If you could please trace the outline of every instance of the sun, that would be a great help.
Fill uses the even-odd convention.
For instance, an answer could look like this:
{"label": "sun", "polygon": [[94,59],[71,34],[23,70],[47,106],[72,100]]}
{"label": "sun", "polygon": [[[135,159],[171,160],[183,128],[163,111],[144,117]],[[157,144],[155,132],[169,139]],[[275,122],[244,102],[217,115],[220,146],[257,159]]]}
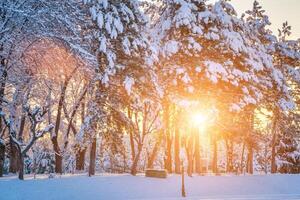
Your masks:
{"label": "sun", "polygon": [[201,127],[200,126],[206,125],[205,124],[207,121],[207,116],[202,113],[198,112],[199,113],[194,113],[191,118],[193,125]]}

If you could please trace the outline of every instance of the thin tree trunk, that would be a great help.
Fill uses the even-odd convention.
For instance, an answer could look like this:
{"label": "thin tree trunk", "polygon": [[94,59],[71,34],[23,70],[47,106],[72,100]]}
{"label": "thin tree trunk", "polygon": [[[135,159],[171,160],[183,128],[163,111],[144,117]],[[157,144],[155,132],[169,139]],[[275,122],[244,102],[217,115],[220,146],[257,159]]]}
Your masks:
{"label": "thin tree trunk", "polygon": [[252,145],[249,145],[248,148],[248,154],[247,165],[247,169],[248,167],[247,171],[249,174],[253,174],[253,149]]}
{"label": "thin tree trunk", "polygon": [[3,175],[4,164],[5,158],[5,144],[3,144],[0,140],[0,177],[4,176]]}
{"label": "thin tree trunk", "polygon": [[57,112],[56,121],[54,131],[54,136],[53,134],[51,139],[55,153],[55,172],[58,173],[62,174],[62,157],[58,141],[58,136],[60,125],[61,119],[61,115],[63,104],[65,98],[65,94],[67,87],[69,78],[64,83],[62,88],[58,105]]}
{"label": "thin tree trunk", "polygon": [[252,140],[251,140],[253,135],[254,129],[254,108],[251,107],[249,110],[250,115],[248,135],[248,146],[247,144],[248,149],[247,166],[247,171],[249,174],[253,174],[253,147]]}
{"label": "thin tree trunk", "polygon": [[199,133],[200,135],[198,128],[193,128],[193,132],[195,145],[195,150],[194,154],[195,162],[195,172],[199,174],[201,173],[201,169],[200,152],[200,140]]}
{"label": "thin tree trunk", "polygon": [[166,141],[166,149],[165,156],[166,154],[165,163],[165,169],[170,173],[172,173],[172,139],[171,134],[169,128],[169,106],[168,102],[165,102],[164,105],[164,114],[163,112],[164,122],[165,135]]}
{"label": "thin tree trunk", "polygon": [[[5,59],[1,57],[1,58],[0,62],[1,70],[3,70],[1,77],[0,92],[0,111],[2,114],[2,107],[5,90],[6,82],[8,73],[7,75],[7,73]],[[0,142],[0,177],[4,176],[3,175],[4,164],[5,158],[5,146],[4,142],[2,145],[1,141]],[[3,126],[2,125],[2,117],[0,117],[0,134],[2,133]],[[1,140],[1,135],[0,135],[0,141]]]}
{"label": "thin tree trunk", "polygon": [[271,158],[271,173],[276,173],[277,169],[276,162],[276,133],[273,133],[272,139],[272,143]]}
{"label": "thin tree trunk", "polygon": [[138,151],[132,165],[131,170],[131,174],[135,176],[137,173],[137,166],[140,159],[140,157],[142,149],[142,144],[138,144]]}
{"label": "thin tree trunk", "polygon": [[[1,57],[0,64],[1,70],[3,70],[1,77],[0,92],[0,112],[4,111],[3,110],[2,106],[3,102],[3,100],[5,92],[6,83],[8,74],[6,68],[6,66],[5,59]],[[2,118],[0,118],[0,134],[2,131],[3,126],[2,122]]]}
{"label": "thin tree trunk", "polygon": [[22,113],[21,122],[20,123],[20,127],[18,135],[18,140],[21,141],[23,137],[23,134],[25,126],[25,121],[26,117],[25,113]]}
{"label": "thin tree trunk", "polygon": [[[130,136],[130,140],[131,154],[132,162],[133,162],[136,156],[135,155],[135,147],[133,135],[133,131],[131,127],[129,131]],[[129,106],[128,109],[128,116],[130,119],[131,121],[132,117],[131,112]]]}
{"label": "thin tree trunk", "polygon": [[133,131],[130,131],[129,135],[130,133],[130,142],[131,150],[131,154],[132,162],[134,160],[135,156],[135,148],[133,136]]}
{"label": "thin tree trunk", "polygon": [[24,180],[24,156],[20,151],[19,153],[19,157],[18,155],[19,161],[18,159],[19,165],[19,172],[18,177],[20,180]]}
{"label": "thin tree trunk", "polygon": [[52,137],[52,142],[55,154],[55,172],[61,174],[62,174],[62,155],[60,154],[60,150],[59,145],[57,139],[57,137],[53,138]]}
{"label": "thin tree trunk", "polygon": [[193,162],[194,158],[193,154],[194,146],[194,142],[193,137],[190,136],[190,137],[187,142],[188,146],[186,148],[188,160],[188,167],[187,172],[189,176],[192,176],[193,172]]}
{"label": "thin tree trunk", "polygon": [[149,157],[147,165],[147,168],[153,168],[153,165],[159,149],[161,145],[162,141],[162,137],[163,133],[161,133],[157,141],[156,142],[152,152]]}
{"label": "thin tree trunk", "polygon": [[181,188],[182,190],[182,197],[186,197],[185,185],[184,172],[184,164],[182,160],[181,167],[182,165],[181,175],[182,181],[181,179],[182,185],[181,187],[183,188]]}
{"label": "thin tree trunk", "polygon": [[212,166],[212,172],[216,174],[218,173],[217,162],[217,158],[218,160],[217,155],[217,150],[218,152],[217,147],[218,147],[217,145],[217,141],[215,137],[213,139],[213,151]]}
{"label": "thin tree trunk", "polygon": [[168,136],[167,139],[167,150],[166,155],[167,153],[165,167],[169,173],[172,173],[172,140],[170,136]]}
{"label": "thin tree trunk", "polygon": [[181,173],[180,166],[180,154],[179,156],[180,152],[180,135],[179,128],[177,124],[179,123],[177,122],[176,121],[175,130],[174,147],[174,151],[175,167],[175,172],[176,174],[180,174]]}
{"label": "thin tree trunk", "polygon": [[[84,170],[85,162],[85,160],[86,148],[82,149],[79,149],[76,154],[76,170]],[[85,115],[85,102],[83,102],[85,101],[81,102],[81,121],[82,125],[84,123]],[[76,134],[74,128],[74,130],[73,128],[74,136]]]}
{"label": "thin tree trunk", "polygon": [[231,142],[227,139],[226,140],[226,148],[227,156],[226,171],[228,173],[233,172],[233,143]]}
{"label": "thin tree trunk", "polygon": [[[73,110],[72,111],[70,116],[68,116],[67,112],[66,108],[63,103],[63,109],[67,118],[69,122],[65,136],[65,142],[63,150],[63,151],[68,148],[67,147],[69,143],[69,135],[72,128],[73,133],[76,132],[73,124],[73,120],[75,117],[78,110],[81,104],[82,108],[82,112],[81,115],[84,115],[84,106],[84,102],[81,102],[84,100],[86,93],[88,89],[88,86],[86,85],[78,100],[78,102],[76,102],[74,106],[75,106]],[[84,119],[82,118],[85,116],[81,116],[82,120],[82,123],[84,123]]]}
{"label": "thin tree trunk", "polygon": [[96,147],[97,143],[96,138],[94,138],[91,146],[90,153],[90,157],[89,172],[89,176],[95,175],[95,168],[96,152]]}
{"label": "thin tree trunk", "polygon": [[274,114],[273,124],[272,129],[272,140],[271,149],[272,147],[271,154],[271,173],[276,173],[277,169],[276,162],[276,147],[277,133],[276,128],[277,130],[277,122],[278,117],[277,116],[278,114],[277,109]]}
{"label": "thin tree trunk", "polygon": [[244,156],[245,146],[245,142],[244,140],[243,144],[241,156],[240,167],[240,172],[243,173],[243,170],[244,166],[243,168],[244,162]]}
{"label": "thin tree trunk", "polygon": [[268,172],[268,158],[267,160],[268,154],[268,144],[265,144],[264,153],[264,170],[266,175]]}

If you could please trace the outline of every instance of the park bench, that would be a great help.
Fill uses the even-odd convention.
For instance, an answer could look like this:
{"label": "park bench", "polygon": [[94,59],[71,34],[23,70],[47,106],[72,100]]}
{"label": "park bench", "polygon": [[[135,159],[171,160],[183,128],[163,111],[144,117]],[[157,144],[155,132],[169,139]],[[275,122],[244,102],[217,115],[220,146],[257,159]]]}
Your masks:
{"label": "park bench", "polygon": [[167,176],[167,171],[162,169],[163,170],[155,169],[146,169],[145,174],[146,177],[162,178],[166,178]]}

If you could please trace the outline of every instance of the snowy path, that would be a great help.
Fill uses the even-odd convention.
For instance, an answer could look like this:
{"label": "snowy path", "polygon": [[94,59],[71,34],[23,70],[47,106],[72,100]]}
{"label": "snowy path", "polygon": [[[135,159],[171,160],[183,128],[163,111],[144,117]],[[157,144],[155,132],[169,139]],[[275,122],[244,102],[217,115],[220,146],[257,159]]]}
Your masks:
{"label": "snowy path", "polygon": [[[75,176],[63,176],[62,178],[48,179],[35,179],[37,180],[28,179],[22,182],[13,177],[0,178],[0,200],[89,200],[103,200],[126,199],[141,199],[150,200],[154,199],[165,200],[175,200],[180,199],[180,176],[172,175],[165,179],[148,178],[141,176],[134,177],[129,175],[101,175],[90,178],[82,175]],[[300,175],[274,175],[260,176],[196,176],[186,178],[186,184],[188,200],[230,200],[228,199],[237,200],[257,200],[270,199],[277,200],[300,199]]]}

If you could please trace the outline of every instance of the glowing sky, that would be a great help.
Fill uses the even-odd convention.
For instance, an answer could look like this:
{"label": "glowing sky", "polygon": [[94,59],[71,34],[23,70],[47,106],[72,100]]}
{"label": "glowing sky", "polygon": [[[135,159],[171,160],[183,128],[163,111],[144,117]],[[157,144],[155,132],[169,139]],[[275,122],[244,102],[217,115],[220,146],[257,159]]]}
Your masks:
{"label": "glowing sky", "polygon": [[[277,29],[282,27],[282,23],[287,20],[292,27],[292,34],[291,38],[294,39],[300,38],[300,0],[258,0],[258,1],[263,8],[267,12],[265,13],[269,16],[271,23],[272,21],[271,29],[277,36],[278,32]],[[252,8],[252,5],[254,0],[231,0],[231,2],[234,7],[239,14],[243,12]],[[211,2],[217,1],[215,0],[211,0]]]}

